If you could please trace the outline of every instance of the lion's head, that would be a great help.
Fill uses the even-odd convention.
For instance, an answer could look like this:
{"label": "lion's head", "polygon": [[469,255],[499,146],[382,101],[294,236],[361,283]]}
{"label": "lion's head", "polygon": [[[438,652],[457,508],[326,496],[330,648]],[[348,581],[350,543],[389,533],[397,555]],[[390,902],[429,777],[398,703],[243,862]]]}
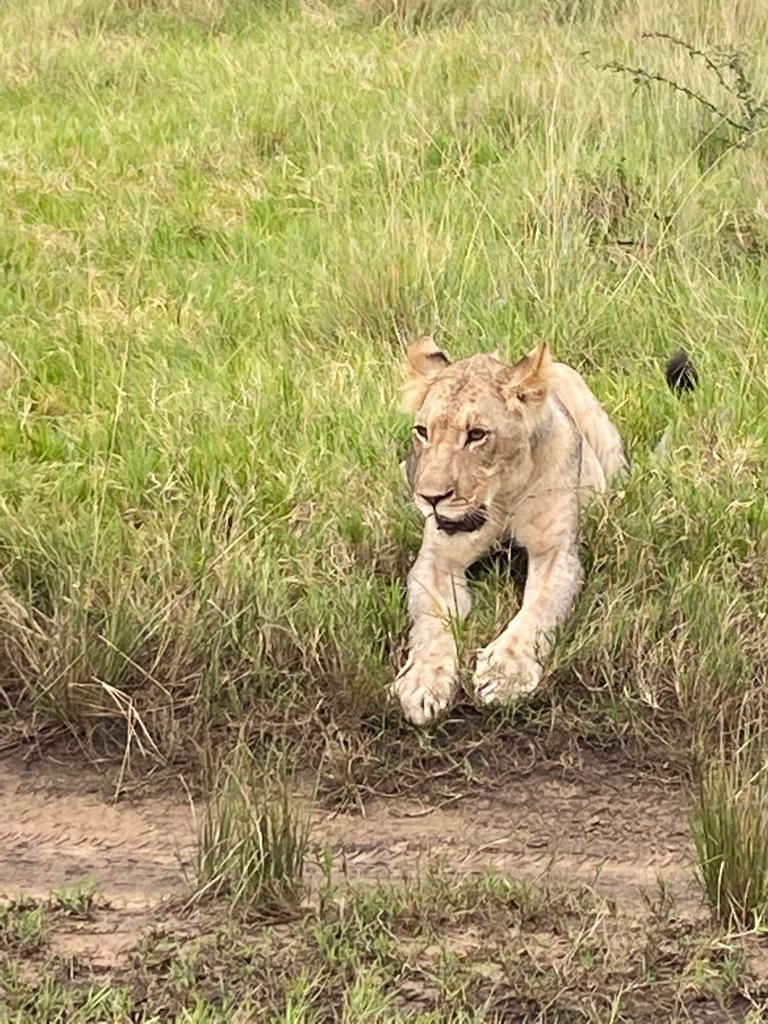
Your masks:
{"label": "lion's head", "polygon": [[402,407],[414,415],[412,447],[405,466],[416,505],[426,518],[434,514],[437,527],[449,534],[480,529],[488,520],[498,522],[517,496],[524,492],[534,470],[534,448],[546,409],[552,361],[547,344],[543,344],[512,367],[504,364],[496,355],[478,354],[452,364],[429,337],[408,347]]}

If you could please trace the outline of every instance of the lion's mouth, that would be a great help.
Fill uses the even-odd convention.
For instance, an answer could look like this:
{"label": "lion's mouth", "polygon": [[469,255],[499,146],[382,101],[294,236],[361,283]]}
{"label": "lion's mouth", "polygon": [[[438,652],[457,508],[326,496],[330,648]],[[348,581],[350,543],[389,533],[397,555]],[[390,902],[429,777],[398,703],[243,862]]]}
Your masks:
{"label": "lion's mouth", "polygon": [[435,513],[436,524],[438,529],[450,535],[460,532],[472,532],[481,528],[486,523],[487,518],[484,512],[480,510],[473,510],[462,517],[457,519],[450,519]]}

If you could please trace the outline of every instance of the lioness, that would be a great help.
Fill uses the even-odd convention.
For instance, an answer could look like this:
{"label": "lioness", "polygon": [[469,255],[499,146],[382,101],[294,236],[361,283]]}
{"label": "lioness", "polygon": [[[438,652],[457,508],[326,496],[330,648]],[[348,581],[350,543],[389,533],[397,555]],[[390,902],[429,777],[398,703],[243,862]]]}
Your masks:
{"label": "lioness", "polygon": [[[578,546],[580,508],[591,491],[603,491],[611,478],[630,469],[621,436],[578,371],[553,361],[545,342],[513,366],[505,365],[496,355],[478,354],[453,363],[426,337],[409,346],[402,406],[415,415],[412,446],[406,461],[406,475],[417,507],[425,518],[423,543],[408,579],[408,604],[411,621],[409,658],[391,688],[412,723],[425,724],[447,707],[458,687],[457,649],[449,617],[466,617],[472,604],[464,572],[498,540],[509,537],[528,551],[528,574],[522,604],[517,614],[496,639],[478,653],[473,680],[476,697],[483,704],[501,703],[532,692],[541,684],[544,662],[552,647],[552,631],[570,614],[583,581]],[[667,365],[667,381],[677,391],[692,388],[696,372],[681,352]]]}

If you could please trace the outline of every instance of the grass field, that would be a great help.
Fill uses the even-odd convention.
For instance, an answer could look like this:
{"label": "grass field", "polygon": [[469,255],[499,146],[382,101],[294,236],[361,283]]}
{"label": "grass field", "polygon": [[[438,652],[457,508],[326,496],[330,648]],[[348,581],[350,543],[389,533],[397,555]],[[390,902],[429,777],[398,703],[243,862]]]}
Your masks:
{"label": "grass field", "polygon": [[[613,907],[588,890],[526,885],[490,874],[463,881],[436,870],[416,884],[333,891],[324,895],[316,909],[291,927],[261,928],[220,917],[194,922],[197,933],[160,926],[139,946],[130,966],[110,985],[101,978],[86,978],[63,957],[50,957],[50,944],[67,925],[100,917],[98,900],[84,910],[59,892],[44,904],[13,904],[0,919],[0,941],[11,950],[11,961],[0,969],[0,990],[18,1015],[7,1018],[19,1024],[141,1022],[191,1024],[244,1024],[251,1021],[290,1024],[342,1021],[352,1024],[466,1024],[519,1021],[638,1022],[666,1021],[757,1022],[765,1019],[749,996],[750,962],[743,948],[706,930],[680,924],[673,906],[660,899],[642,925],[617,918]],[[29,982],[33,969],[41,969],[44,981]]]}
{"label": "grass field", "polygon": [[[430,786],[481,787],[513,769],[519,748],[568,757],[579,748],[620,749],[627,758],[662,763],[698,786],[694,805],[706,890],[723,917],[759,915],[766,891],[723,895],[723,877],[763,818],[763,713],[768,679],[766,505],[768,274],[768,113],[759,106],[768,89],[768,6],[730,0],[399,0],[395,5],[233,0],[13,0],[0,10],[0,176],[4,200],[0,214],[0,751],[59,750],[117,771],[119,784],[184,772],[205,790],[221,753],[245,740],[258,760],[312,773],[324,798],[355,807],[370,794]],[[625,489],[595,504],[585,525],[586,590],[558,645],[549,686],[528,705],[490,715],[462,705],[448,720],[418,735],[387,705],[386,688],[403,659],[406,630],[404,579],[421,531],[399,471],[410,428],[396,407],[403,343],[430,331],[453,356],[497,348],[512,360],[542,337],[587,377],[627,439],[635,470]],[[478,573],[475,610],[462,638],[468,651],[488,641],[516,604],[504,567]],[[729,92],[703,59],[646,32],[668,33],[710,53],[746,49],[744,78]],[[700,368],[700,391],[679,401],[664,387],[663,361],[682,344]],[[602,68],[610,61],[660,74],[710,101],[742,129],[730,126],[680,89]],[[344,1021],[402,1019],[375,1006]],[[768,859],[765,846],[746,875],[755,879]],[[651,454],[669,425],[666,455]]]}

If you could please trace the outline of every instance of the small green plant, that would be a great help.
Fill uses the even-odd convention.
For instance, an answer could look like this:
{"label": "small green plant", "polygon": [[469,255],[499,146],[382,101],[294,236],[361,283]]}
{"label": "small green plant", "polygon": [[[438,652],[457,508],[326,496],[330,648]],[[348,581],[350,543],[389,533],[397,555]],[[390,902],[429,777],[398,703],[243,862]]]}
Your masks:
{"label": "small green plant", "polygon": [[765,920],[768,909],[768,776],[765,765],[758,764],[751,752],[740,749],[734,757],[711,762],[702,773],[695,796],[690,818],[698,860],[698,875],[707,900],[715,916],[726,924],[741,927],[755,927]]}
{"label": "small green plant", "polygon": [[70,918],[89,919],[96,907],[97,893],[96,881],[90,878],[86,878],[77,882],[71,886],[62,888],[53,892],[51,898],[51,906]]}
{"label": "small green plant", "polygon": [[32,900],[16,900],[0,906],[0,950],[10,950],[23,955],[39,951],[47,945],[47,925],[44,906]]}
{"label": "small green plant", "polygon": [[196,898],[213,897],[228,899],[233,909],[253,917],[278,918],[289,917],[297,911],[304,894],[303,874],[308,848],[308,822],[295,807],[290,790],[290,778],[282,768],[264,772],[244,745],[240,745],[218,772],[213,794],[205,811],[199,833],[196,866],[197,887]]}

